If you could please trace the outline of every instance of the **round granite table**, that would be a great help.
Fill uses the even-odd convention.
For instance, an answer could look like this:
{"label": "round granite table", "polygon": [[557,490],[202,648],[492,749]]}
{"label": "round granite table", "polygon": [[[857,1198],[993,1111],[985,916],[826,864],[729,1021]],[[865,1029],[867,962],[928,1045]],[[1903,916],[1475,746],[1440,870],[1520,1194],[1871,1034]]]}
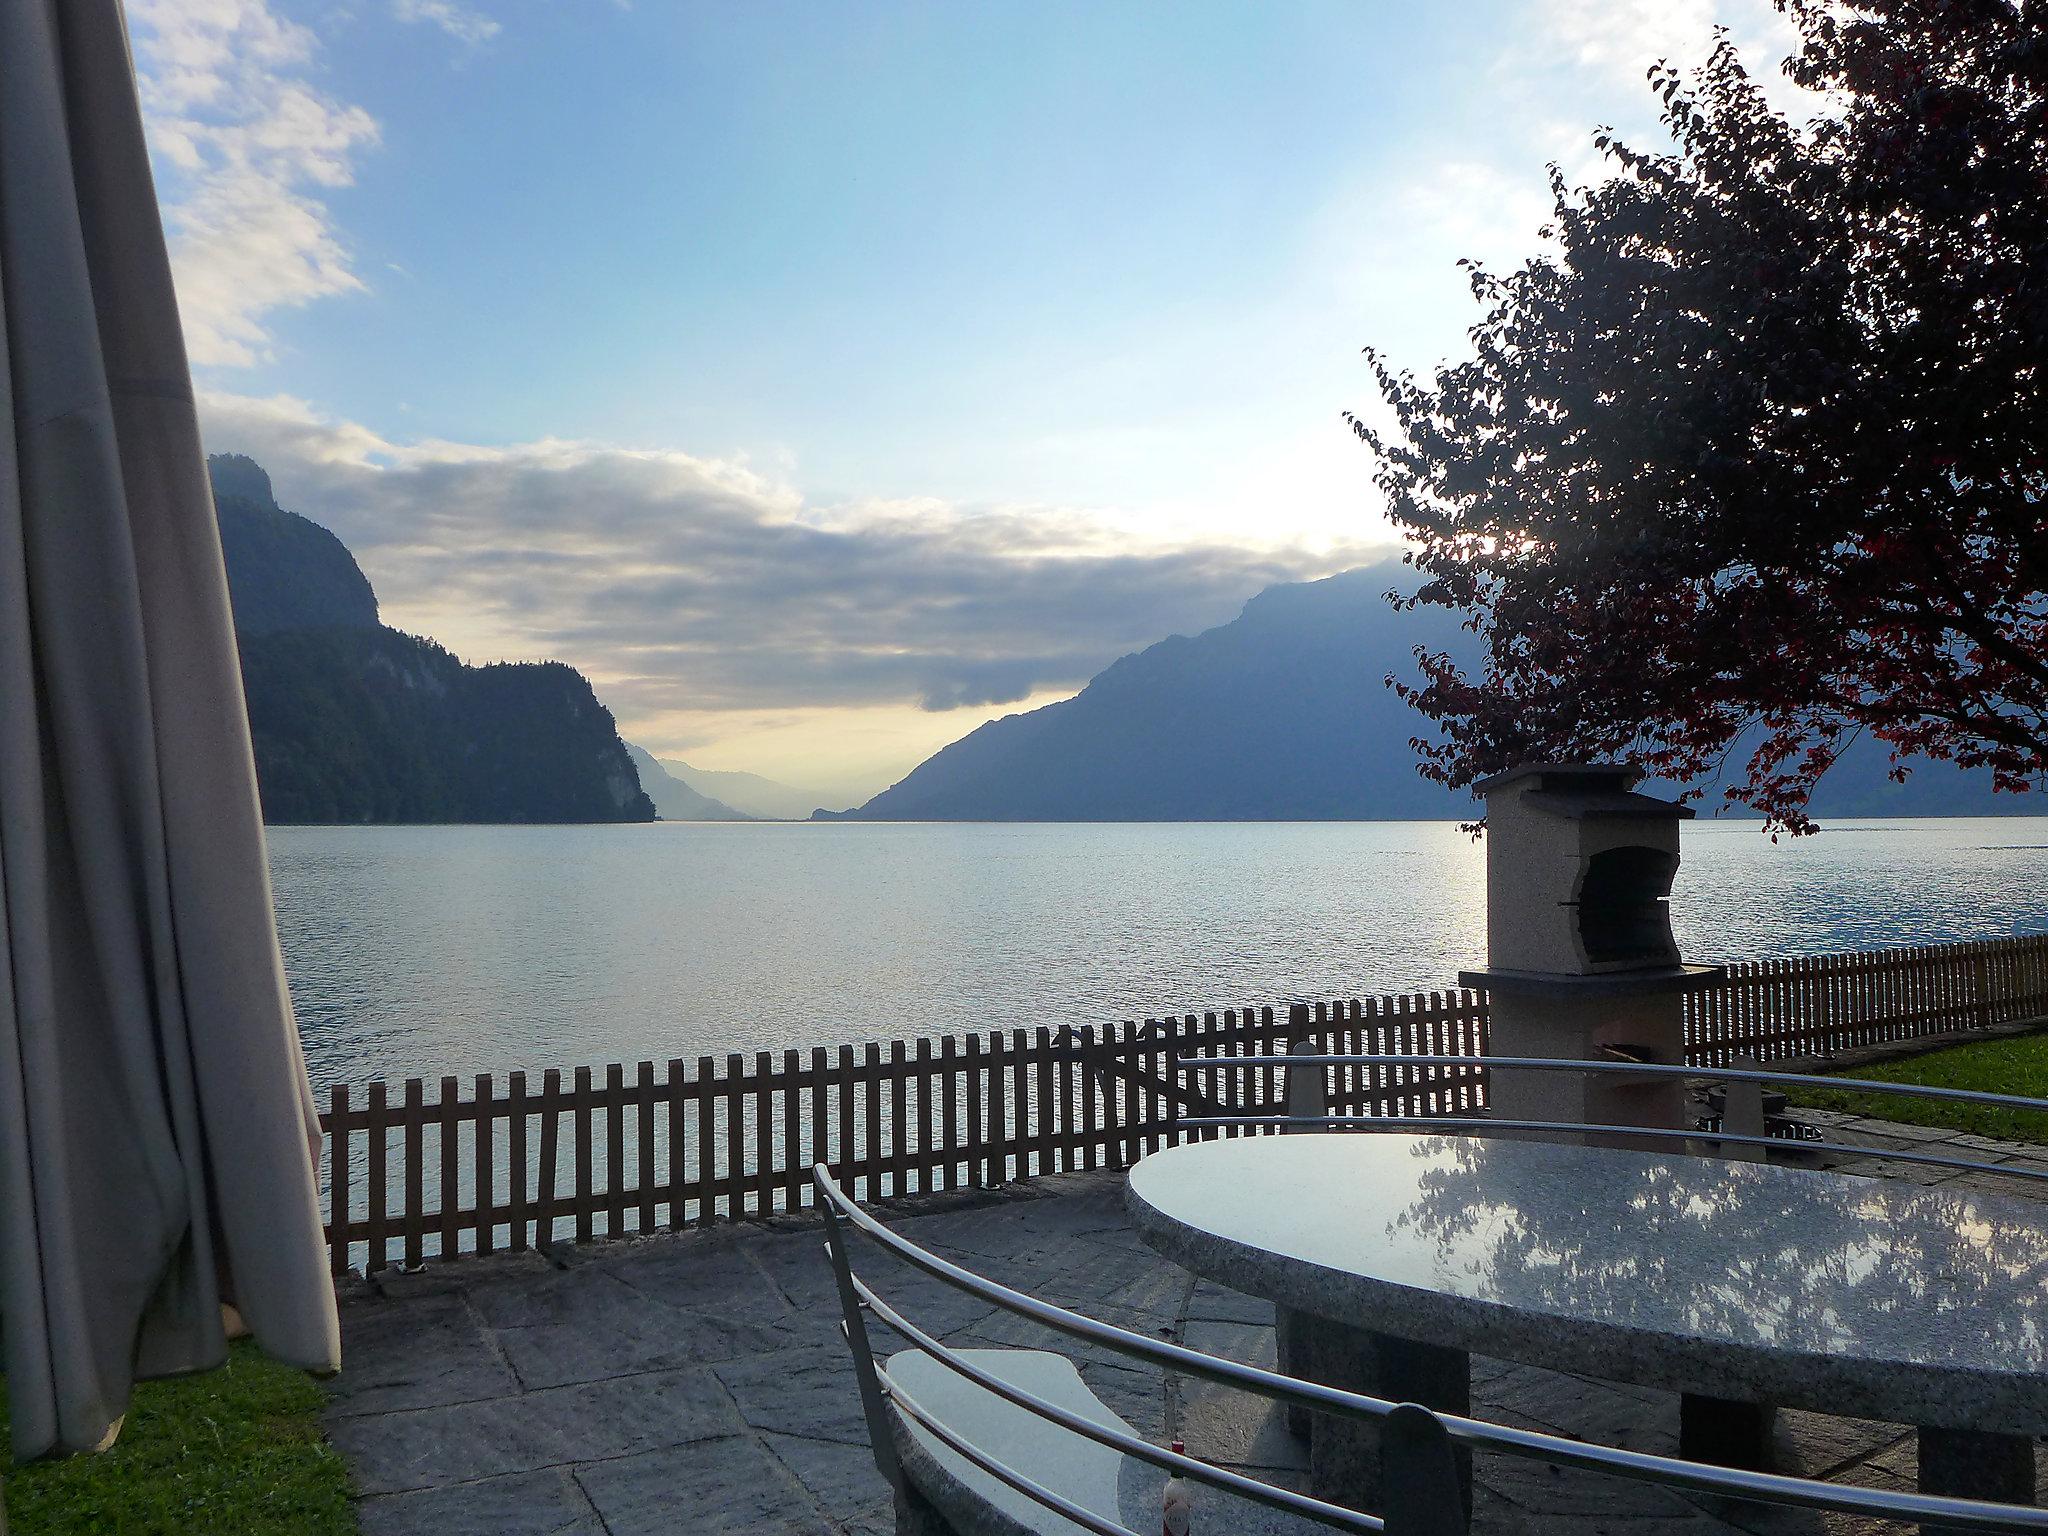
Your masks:
{"label": "round granite table", "polygon": [[[1375,1132],[1224,1139],[1172,1148],[1142,1159],[1130,1172],[1126,1206],[1140,1236],[1175,1262],[1236,1289],[1273,1300],[1315,1337],[1290,1345],[1295,1373],[1456,1412],[1469,1411],[1469,1353],[1690,1393],[1688,1407],[1788,1406],[1920,1426],[1923,1489],[2031,1503],[2034,1436],[2048,1430],[2048,1209],[2022,1199],[1823,1171],[1546,1141]],[[1339,1495],[1376,1487],[1376,1457],[1324,1420],[1311,1444],[1319,1481]]]}

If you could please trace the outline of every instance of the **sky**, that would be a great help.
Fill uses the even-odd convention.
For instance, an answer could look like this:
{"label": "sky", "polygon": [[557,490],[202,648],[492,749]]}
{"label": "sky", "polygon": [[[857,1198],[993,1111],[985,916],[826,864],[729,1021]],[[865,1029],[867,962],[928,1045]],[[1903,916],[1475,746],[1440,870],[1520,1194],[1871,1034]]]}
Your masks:
{"label": "sky", "polygon": [[1550,161],[1577,183],[1596,175],[1595,126],[1654,141],[1650,62],[1699,62],[1722,24],[1767,75],[1791,37],[1766,0],[1468,0],[1456,5],[1011,0],[857,5],[660,0],[128,0],[133,42],[208,449],[258,457],[285,505],[331,527],[356,553],[392,622],[476,661],[556,657],[584,670],[630,740],[701,767],[758,771],[852,804],[986,719],[1068,695],[1118,655],[1228,620],[1261,587],[1382,559],[1398,548],[1342,412],[1373,407],[1365,346],[1420,370],[1457,355],[1475,311],[1458,258],[1506,267],[1539,249]]}

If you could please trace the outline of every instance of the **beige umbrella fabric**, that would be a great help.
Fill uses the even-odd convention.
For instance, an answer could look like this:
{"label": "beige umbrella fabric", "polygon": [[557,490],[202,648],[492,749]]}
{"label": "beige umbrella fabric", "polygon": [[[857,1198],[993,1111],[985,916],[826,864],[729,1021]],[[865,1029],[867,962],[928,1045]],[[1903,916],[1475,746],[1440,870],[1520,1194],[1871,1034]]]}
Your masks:
{"label": "beige umbrella fabric", "polygon": [[316,1196],[317,1122],[277,950],[255,778],[222,559],[119,0],[0,0],[0,1330],[17,1456],[93,1450],[117,1428],[135,1378],[210,1367],[225,1356],[221,1303],[232,1302],[270,1354],[309,1369],[336,1368],[340,1346]]}

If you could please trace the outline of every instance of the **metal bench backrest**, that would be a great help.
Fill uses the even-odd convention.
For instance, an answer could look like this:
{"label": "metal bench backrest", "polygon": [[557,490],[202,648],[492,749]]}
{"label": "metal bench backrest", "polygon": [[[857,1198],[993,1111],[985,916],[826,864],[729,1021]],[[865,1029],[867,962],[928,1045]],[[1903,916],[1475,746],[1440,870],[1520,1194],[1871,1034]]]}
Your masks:
{"label": "metal bench backrest", "polygon": [[[1137,1536],[1086,1512],[1064,1508],[1058,1494],[1012,1472],[992,1448],[974,1446],[890,1383],[872,1348],[867,1321],[871,1316],[975,1384],[1075,1434],[1193,1480],[1339,1530],[1411,1536],[1450,1536],[1467,1528],[1453,1449],[1521,1457],[1704,1494],[1903,1522],[1934,1523],[1956,1531],[2048,1532],[2048,1510],[1841,1485],[1616,1449],[1391,1402],[1236,1362],[1125,1330],[1016,1291],[910,1242],[859,1208],[821,1163],[813,1170],[863,1409],[877,1464],[900,1500],[908,1487],[888,1418],[893,1409],[914,1420],[990,1475],[1102,1536]],[[985,1372],[893,1307],[854,1267],[849,1239],[856,1230],[890,1256],[956,1289],[1061,1334],[1176,1372],[1254,1393],[1288,1405],[1381,1424],[1385,1507],[1379,1516],[1351,1510],[1180,1455],[1072,1415]]]}
{"label": "metal bench backrest", "polygon": [[[967,1445],[937,1416],[894,1386],[874,1350],[867,1322],[873,1317],[975,1385],[1086,1439],[1192,1480],[1338,1531],[1393,1532],[1397,1536],[1455,1536],[1466,1529],[1454,1449],[1442,1422],[1425,1408],[1374,1400],[1287,1378],[1179,1346],[1165,1345],[1046,1303],[972,1273],[892,1232],[854,1205],[822,1165],[813,1170],[827,1229],[827,1239],[866,1423],[878,1466],[900,1500],[906,1495],[906,1478],[888,1419],[892,1405],[992,1476],[1072,1520],[1111,1536],[1124,1528],[1100,1524],[1004,1465],[996,1448]],[[1335,1505],[1167,1450],[1128,1434],[1101,1426],[1014,1387],[949,1347],[891,1305],[854,1268],[847,1235],[857,1228],[894,1257],[936,1278],[1056,1332],[1143,1358],[1157,1365],[1256,1391],[1286,1379],[1311,1406],[1343,1404],[1372,1418],[1398,1418],[1399,1441],[1408,1453],[1387,1471],[1389,1509],[1403,1511],[1386,1519]]]}

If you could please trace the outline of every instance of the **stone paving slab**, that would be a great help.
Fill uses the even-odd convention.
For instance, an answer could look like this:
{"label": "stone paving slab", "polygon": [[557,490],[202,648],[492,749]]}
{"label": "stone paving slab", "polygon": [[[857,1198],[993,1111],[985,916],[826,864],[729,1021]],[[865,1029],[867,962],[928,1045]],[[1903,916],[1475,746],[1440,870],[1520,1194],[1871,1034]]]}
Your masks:
{"label": "stone paving slab", "polygon": [[440,1485],[412,1492],[364,1499],[359,1506],[362,1530],[368,1536],[389,1532],[440,1532],[450,1536],[498,1536],[502,1533],[552,1533],[556,1536],[605,1536],[605,1526],[570,1468],[564,1467]]}
{"label": "stone paving slab", "polygon": [[745,1432],[746,1425],[710,1370],[701,1368],[630,1375],[441,1407],[342,1417],[330,1424],[330,1438],[352,1468],[358,1490],[368,1494],[418,1490],[466,1480],[607,1459]]}
{"label": "stone paving slab", "polygon": [[[849,1362],[837,1333],[838,1299],[816,1226],[786,1219],[558,1251],[482,1258],[347,1286],[342,1305],[345,1369],[332,1385],[326,1427],[356,1477],[364,1536],[639,1536],[643,1533],[757,1533],[761,1536],[893,1536],[894,1511],[869,1451]],[[1101,1171],[907,1206],[887,1219],[916,1240],[1002,1281],[1133,1329],[1263,1365],[1274,1361],[1272,1305],[1180,1271],[1139,1242],[1122,1217],[1121,1174]],[[1302,1450],[1271,1403],[1222,1387],[1138,1368],[1125,1358],[1065,1341],[879,1257],[864,1272],[914,1320],[955,1344],[1061,1348],[1099,1395],[1149,1437],[1182,1436],[1194,1453],[1299,1487],[1305,1480]],[[1717,1507],[1610,1478],[1492,1456],[1476,1465],[1475,1531],[1743,1536],[1861,1535],[1862,1523],[1754,1508]],[[1475,1358],[1474,1411],[1503,1422],[1639,1449],[1675,1452],[1678,1403],[1673,1395]],[[1786,1468],[1882,1487],[1912,1487],[1914,1438],[1899,1426],[1781,1413],[1777,1452]],[[2041,1149],[1812,1112],[1812,1120],[1872,1151],[1854,1165],[1927,1182],[2044,1193],[2020,1180],[1898,1163],[1883,1152],[1953,1145],[1966,1156],[2039,1160]]]}

